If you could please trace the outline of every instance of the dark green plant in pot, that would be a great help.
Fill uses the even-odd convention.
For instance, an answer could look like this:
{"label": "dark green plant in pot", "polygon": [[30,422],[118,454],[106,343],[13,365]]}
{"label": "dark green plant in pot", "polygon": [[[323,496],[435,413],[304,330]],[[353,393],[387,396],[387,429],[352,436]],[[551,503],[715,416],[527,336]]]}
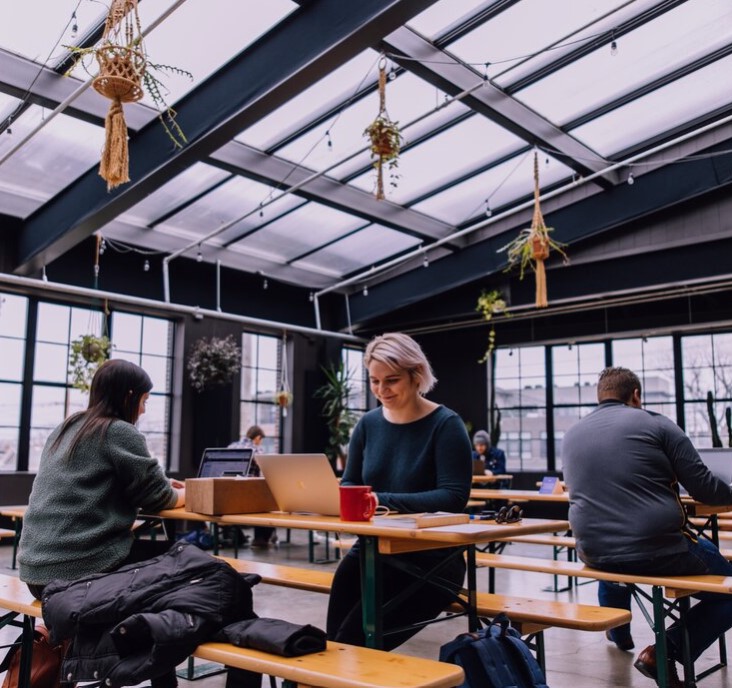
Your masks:
{"label": "dark green plant in pot", "polygon": [[326,367],[321,367],[326,378],[326,383],[317,389],[314,396],[324,401],[321,414],[325,419],[330,434],[325,452],[329,459],[334,470],[336,471],[339,461],[344,467],[347,453],[346,448],[350,439],[350,433],[356,422],[356,417],[348,408],[348,399],[352,392],[350,372],[341,361],[339,364],[332,363]]}

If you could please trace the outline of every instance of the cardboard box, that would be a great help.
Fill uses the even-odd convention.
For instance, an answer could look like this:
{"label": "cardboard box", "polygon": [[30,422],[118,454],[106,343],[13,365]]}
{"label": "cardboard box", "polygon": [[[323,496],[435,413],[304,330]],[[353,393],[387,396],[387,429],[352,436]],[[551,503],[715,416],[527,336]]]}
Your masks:
{"label": "cardboard box", "polygon": [[204,478],[186,479],[186,507],[188,511],[211,515],[264,512],[276,510],[277,505],[264,479],[260,477],[252,478],[224,477],[220,478]]}

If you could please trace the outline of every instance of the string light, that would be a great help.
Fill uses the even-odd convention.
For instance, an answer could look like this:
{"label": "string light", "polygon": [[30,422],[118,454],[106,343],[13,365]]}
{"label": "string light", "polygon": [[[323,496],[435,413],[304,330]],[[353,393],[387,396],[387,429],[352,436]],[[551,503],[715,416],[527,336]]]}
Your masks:
{"label": "string light", "polygon": [[42,270],[42,281],[44,282],[48,282],[48,278],[46,272],[46,267],[47,266],[43,265]]}
{"label": "string light", "polygon": [[365,297],[369,295],[368,286],[366,285],[364,285],[363,290],[363,296]]}
{"label": "string light", "polygon": [[489,78],[488,69],[490,65],[490,62],[485,62],[484,65],[484,80],[487,84],[489,80]]}
{"label": "string light", "polygon": [[198,248],[196,259],[199,263],[203,261],[203,255],[201,249],[201,243],[200,245],[199,243]]}
{"label": "string light", "polygon": [[331,137],[330,130],[327,130],[325,133],[327,140],[327,147],[329,152],[332,152],[333,148],[333,143]]}
{"label": "string light", "polygon": [[106,250],[107,246],[106,239],[102,238],[100,243],[99,250],[100,255],[103,255]]}
{"label": "string light", "polygon": [[485,202],[486,206],[485,211],[485,216],[489,219],[492,215],[492,210],[490,204],[490,199],[486,199]]}
{"label": "string light", "polygon": [[309,294],[309,300],[311,303],[314,302],[314,292],[311,291]]}
{"label": "string light", "polygon": [[614,30],[611,37],[610,50],[611,57],[617,55],[618,49],[617,40],[616,42]]}
{"label": "string light", "polygon": [[149,260],[146,259],[144,262],[143,267],[144,272],[149,272],[150,268],[150,264]]}
{"label": "string light", "polygon": [[425,252],[423,259],[423,266],[424,268],[428,268],[430,264],[429,261],[427,254]]}
{"label": "string light", "polygon": [[267,290],[269,286],[268,279],[265,277],[263,280],[262,286],[263,290]]}
{"label": "string light", "polygon": [[5,131],[5,132],[8,136],[12,135],[12,130],[11,125],[13,120],[12,116],[9,116],[7,122],[7,127]]}
{"label": "string light", "polygon": [[72,22],[70,37],[72,40],[77,38],[79,29],[77,21],[76,13],[77,12],[73,11],[71,16]]}
{"label": "string light", "polygon": [[632,186],[635,182],[635,179],[632,171],[628,174],[627,183],[627,184]]}
{"label": "string light", "polygon": [[264,213],[262,203],[260,203],[259,206],[259,217],[262,218],[264,217]]}

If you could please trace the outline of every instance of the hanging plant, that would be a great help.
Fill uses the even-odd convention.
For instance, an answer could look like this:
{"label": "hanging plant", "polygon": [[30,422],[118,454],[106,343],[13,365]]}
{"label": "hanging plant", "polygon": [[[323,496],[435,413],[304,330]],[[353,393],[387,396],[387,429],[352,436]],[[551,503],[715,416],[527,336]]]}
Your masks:
{"label": "hanging plant", "polygon": [[552,249],[558,252],[563,256],[565,264],[569,262],[568,256],[564,250],[565,244],[554,241],[548,234],[554,230],[545,225],[540,206],[539,177],[538,168],[538,153],[534,152],[534,210],[531,227],[527,229],[523,229],[515,239],[497,251],[506,252],[508,263],[506,270],[510,270],[518,265],[520,272],[520,279],[523,279],[526,269],[530,267],[535,272],[536,286],[536,294],[535,303],[536,307],[546,307],[548,303],[547,298],[546,275],[544,263],[548,258]]}
{"label": "hanging plant", "polygon": [[281,348],[282,356],[282,363],[281,367],[279,388],[274,397],[274,401],[282,410],[282,415],[287,416],[287,408],[292,404],[293,396],[290,388],[287,361],[287,352],[286,348],[287,342],[287,334],[283,333]]}
{"label": "hanging plant", "polygon": [[212,386],[229,384],[241,367],[241,352],[232,334],[224,338],[200,338],[193,345],[187,364],[187,368],[191,385],[199,392]]}
{"label": "hanging plant", "polygon": [[488,345],[484,355],[478,362],[483,363],[487,361],[495,348],[496,338],[495,327],[493,321],[493,315],[502,314],[510,318],[510,314],[507,310],[507,305],[499,290],[493,290],[489,292],[482,291],[477,302],[476,310],[480,312],[486,322],[490,322],[490,329],[488,339]]}
{"label": "hanging plant", "polygon": [[385,199],[384,184],[384,168],[388,169],[390,173],[390,185],[395,188],[397,184],[398,175],[395,171],[398,166],[398,159],[403,139],[397,122],[391,120],[386,109],[385,93],[386,85],[386,60],[382,57],[379,65],[378,88],[380,102],[379,113],[373,122],[365,129],[364,134],[369,140],[371,156],[374,160],[373,165],[377,172],[376,195],[377,200]]}
{"label": "hanging plant", "polygon": [[292,393],[288,390],[284,389],[280,389],[275,395],[274,399],[276,404],[282,408],[285,409],[291,405],[293,398]]}
{"label": "hanging plant", "polygon": [[122,104],[139,101],[147,91],[159,111],[159,118],[167,134],[176,147],[180,147],[187,141],[175,118],[175,113],[167,104],[163,95],[165,88],[155,73],[166,72],[193,78],[189,72],[172,66],[157,64],[150,61],[145,51],[141,27],[137,9],[138,0],[112,0],[100,43],[97,47],[82,48],[66,46],[72,54],[78,56],[85,70],[90,73],[84,57],[95,56],[100,71],[91,84],[95,90],[112,101],[105,122],[105,140],[99,171],[100,176],[107,181],[108,191],[129,180],[128,133]]}
{"label": "hanging plant", "polygon": [[101,364],[109,358],[111,344],[108,336],[98,336],[88,334],[72,341],[70,346],[69,371],[72,386],[88,394],[93,376]]}

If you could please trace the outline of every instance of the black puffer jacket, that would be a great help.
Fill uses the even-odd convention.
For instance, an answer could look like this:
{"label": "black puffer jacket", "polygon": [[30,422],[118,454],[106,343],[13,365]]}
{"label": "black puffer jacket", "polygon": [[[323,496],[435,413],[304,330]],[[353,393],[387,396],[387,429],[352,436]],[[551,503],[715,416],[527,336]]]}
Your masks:
{"label": "black puffer jacket", "polygon": [[54,580],[45,587],[42,603],[44,622],[51,631],[52,641],[57,642],[73,637],[73,644],[63,665],[63,679],[69,681],[102,680],[109,686],[133,685],[163,674],[187,658],[199,644],[208,640],[223,627],[236,621],[255,618],[251,588],[260,578],[241,576],[229,565],[208,555],[193,545],[178,543],[164,554],[146,561],[125,566],[113,572],[95,575],[74,581]]}

